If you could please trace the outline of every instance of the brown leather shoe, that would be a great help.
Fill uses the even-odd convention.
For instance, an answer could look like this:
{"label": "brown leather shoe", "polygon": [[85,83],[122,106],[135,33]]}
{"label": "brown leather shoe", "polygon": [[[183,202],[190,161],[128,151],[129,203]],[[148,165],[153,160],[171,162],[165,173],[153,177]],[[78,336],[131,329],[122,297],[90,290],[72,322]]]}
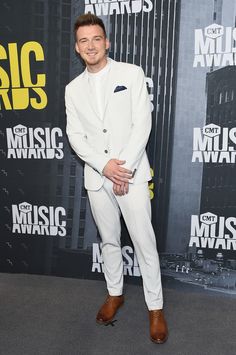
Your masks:
{"label": "brown leather shoe", "polygon": [[112,296],[108,295],[106,300],[105,302],[100,309],[96,317],[96,319],[97,323],[106,325],[107,324],[112,321],[118,309],[123,305],[124,301],[124,297],[123,295],[119,296]]}
{"label": "brown leather shoe", "polygon": [[167,324],[164,317],[163,310],[161,309],[159,310],[155,310],[149,311],[150,329],[150,336],[152,341],[158,344],[162,344],[163,343],[167,340],[168,336],[168,331]]}

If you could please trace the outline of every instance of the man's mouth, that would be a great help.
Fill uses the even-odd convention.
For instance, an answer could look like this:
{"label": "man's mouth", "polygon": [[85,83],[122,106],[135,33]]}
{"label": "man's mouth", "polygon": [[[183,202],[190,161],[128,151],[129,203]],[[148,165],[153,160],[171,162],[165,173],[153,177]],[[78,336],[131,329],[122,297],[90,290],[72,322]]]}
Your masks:
{"label": "man's mouth", "polygon": [[89,56],[94,56],[98,53],[94,52],[90,52],[86,54]]}

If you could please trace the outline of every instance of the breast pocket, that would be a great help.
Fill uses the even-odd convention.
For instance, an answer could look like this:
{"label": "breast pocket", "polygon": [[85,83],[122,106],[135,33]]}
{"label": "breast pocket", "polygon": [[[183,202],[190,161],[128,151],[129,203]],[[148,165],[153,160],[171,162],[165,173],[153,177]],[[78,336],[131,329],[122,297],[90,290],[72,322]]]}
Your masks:
{"label": "breast pocket", "polygon": [[[112,102],[118,106],[119,109],[119,105],[124,105],[126,106],[130,101],[130,91],[128,89],[124,89],[126,90],[123,90],[113,93],[112,98]],[[122,108],[121,106],[120,108]]]}

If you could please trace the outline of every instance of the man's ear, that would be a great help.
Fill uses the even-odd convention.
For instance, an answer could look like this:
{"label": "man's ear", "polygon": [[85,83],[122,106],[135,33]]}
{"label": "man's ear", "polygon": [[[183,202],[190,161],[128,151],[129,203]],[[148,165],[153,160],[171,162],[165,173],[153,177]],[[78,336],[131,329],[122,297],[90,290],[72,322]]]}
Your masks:
{"label": "man's ear", "polygon": [[106,37],[106,49],[107,51],[110,47],[110,43],[108,39]]}
{"label": "man's ear", "polygon": [[80,53],[79,50],[77,42],[75,44],[75,51],[79,54]]}

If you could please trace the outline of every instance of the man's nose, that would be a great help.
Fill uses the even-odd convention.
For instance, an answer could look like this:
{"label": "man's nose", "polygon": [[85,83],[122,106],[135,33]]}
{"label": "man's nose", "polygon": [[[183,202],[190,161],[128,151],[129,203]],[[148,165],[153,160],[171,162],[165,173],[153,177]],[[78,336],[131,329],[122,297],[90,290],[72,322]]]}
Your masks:
{"label": "man's nose", "polygon": [[94,42],[92,40],[88,42],[88,49],[93,49],[94,47]]}

